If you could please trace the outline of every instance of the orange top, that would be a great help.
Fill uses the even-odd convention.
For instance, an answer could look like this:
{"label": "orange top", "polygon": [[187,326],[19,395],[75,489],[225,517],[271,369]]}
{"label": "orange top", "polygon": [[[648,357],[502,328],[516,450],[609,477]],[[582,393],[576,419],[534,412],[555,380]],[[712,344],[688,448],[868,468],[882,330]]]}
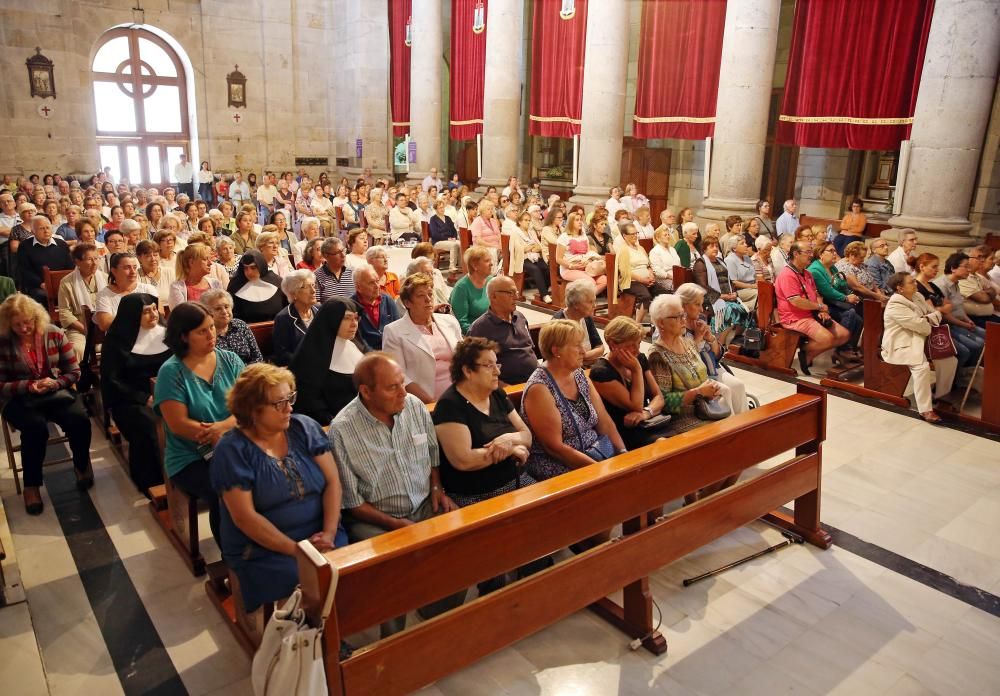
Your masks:
{"label": "orange top", "polygon": [[860,213],[848,212],[842,220],[840,228],[841,231],[859,235],[863,234],[863,230],[867,224],[867,219],[864,213]]}

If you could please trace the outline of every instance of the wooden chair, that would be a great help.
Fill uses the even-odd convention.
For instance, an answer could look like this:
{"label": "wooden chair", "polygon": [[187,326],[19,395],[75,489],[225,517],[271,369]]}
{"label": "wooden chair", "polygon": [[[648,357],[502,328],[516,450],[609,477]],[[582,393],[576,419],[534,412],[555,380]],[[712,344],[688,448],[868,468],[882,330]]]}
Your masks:
{"label": "wooden chair", "polygon": [[248,325],[253,334],[259,348],[265,361],[269,361],[274,354],[273,337],[274,321],[254,323]]}
{"label": "wooden chair", "polygon": [[639,239],[638,241],[641,247],[646,251],[647,255],[651,252],[655,244],[654,239]]}
{"label": "wooden chair", "polygon": [[329,236],[339,236],[346,244],[346,235],[344,217],[342,208],[338,206],[333,207],[334,217],[334,228]]}
{"label": "wooden chair", "polygon": [[607,319],[610,320],[619,316],[635,317],[636,301],[635,296],[619,290],[616,302],[612,302],[611,284],[616,278],[618,272],[617,263],[617,253],[607,253],[604,257],[608,281],[608,292]]}
{"label": "wooden chair", "polygon": [[552,303],[545,303],[539,295],[532,299],[532,304],[545,309],[554,310],[558,310],[563,308],[565,303],[565,287],[567,283],[562,277],[559,272],[559,267],[556,261],[557,245],[554,243],[548,243],[549,253],[550,293],[552,299]]}
{"label": "wooden chair", "polygon": [[54,325],[60,326],[58,311],[58,294],[59,286],[63,278],[73,272],[73,270],[63,270],[51,271],[47,266],[43,268],[44,283],[46,291],[48,310]]}
{"label": "wooden chair", "polygon": [[510,273],[511,259],[510,247],[511,243],[510,235],[506,234],[501,234],[502,271],[503,275],[510,277],[514,280],[518,294],[518,299],[523,299],[523,294],[525,278],[525,274],[521,272],[514,274]]}
{"label": "wooden chair", "polygon": [[[320,555],[306,540],[298,545],[299,574],[308,620],[316,626],[323,601],[336,582],[333,607],[325,625],[323,640],[329,694],[403,694],[417,690],[586,607],[658,656],[667,650],[666,640],[656,629],[648,577],[654,571],[762,516],[822,549],[832,542],[820,524],[820,488],[826,413],[825,393],[815,387],[800,385],[798,394],[657,443],[445,515]],[[340,639],[554,552],[621,523],[623,535],[387,639],[368,646],[341,662],[339,655]],[[661,517],[662,504],[792,450],[795,455],[763,473]],[[794,499],[794,515],[773,511]],[[623,601],[621,606],[607,598],[621,589]],[[417,561],[433,557],[432,565]]]}
{"label": "wooden chair", "polygon": [[[12,472],[15,484],[16,493],[20,495],[22,491],[20,475],[23,469],[14,454],[22,451],[20,442],[14,445],[10,426],[6,418],[0,415],[0,428],[2,428],[3,439],[9,466]],[[47,460],[43,463],[43,467],[72,461],[72,455],[65,456],[56,459],[48,460],[48,448],[45,455]],[[64,435],[49,436],[48,446],[67,443],[69,438]],[[4,585],[0,581],[0,594]]]}
{"label": "wooden chair", "polygon": [[470,228],[460,227],[458,230],[458,234],[460,245],[460,249],[462,270],[463,274],[468,272],[465,261],[465,253],[472,245],[472,236]]}
{"label": "wooden chair", "polygon": [[[170,542],[178,552],[193,575],[197,577],[206,573],[205,561],[200,551],[200,542],[198,518],[199,510],[198,500],[189,496],[181,489],[173,485],[163,465],[165,450],[165,427],[162,419],[156,418],[156,426],[164,483],[150,488],[150,509],[154,517],[166,534]],[[155,377],[151,381],[152,391],[155,392]]]}
{"label": "wooden chair", "polygon": [[791,366],[802,335],[782,326],[775,318],[776,300],[774,285],[767,281],[760,280],[757,284],[758,290],[758,300],[756,314],[757,324],[764,334],[767,346],[757,359],[742,355],[736,350],[729,350],[725,359],[796,377],[796,372]]}
{"label": "wooden chair", "polygon": [[430,237],[429,228],[429,223],[425,221],[421,221],[420,225],[421,229],[421,241],[429,243],[431,241]]}

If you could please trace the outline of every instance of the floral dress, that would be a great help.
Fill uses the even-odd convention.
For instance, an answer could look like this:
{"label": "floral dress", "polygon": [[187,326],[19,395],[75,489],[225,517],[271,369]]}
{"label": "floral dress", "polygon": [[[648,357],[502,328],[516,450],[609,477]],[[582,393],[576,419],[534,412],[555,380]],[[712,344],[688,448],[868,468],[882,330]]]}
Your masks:
{"label": "floral dress", "polygon": [[693,405],[683,405],[683,398],[686,391],[700,386],[708,380],[708,371],[693,341],[686,337],[682,339],[685,349],[683,353],[676,353],[666,348],[658,343],[654,343],[648,355],[649,365],[665,401],[663,412],[673,414],[671,434],[689,430],[706,423],[695,416]]}
{"label": "floral dress", "polygon": [[[560,415],[563,441],[582,453],[595,444],[599,438],[597,429],[598,416],[589,398],[589,386],[586,375],[579,369],[574,372],[574,380],[579,392],[576,400],[560,399],[558,395],[559,389],[546,369],[541,367],[536,369],[526,383],[524,395],[535,385],[541,384],[551,392]],[[546,452],[537,437],[533,438],[527,462],[527,471],[536,481],[550,478],[565,473],[570,470],[566,465]],[[520,408],[522,419],[534,431],[524,407],[525,400],[523,397]],[[578,430],[583,439],[581,443]]]}

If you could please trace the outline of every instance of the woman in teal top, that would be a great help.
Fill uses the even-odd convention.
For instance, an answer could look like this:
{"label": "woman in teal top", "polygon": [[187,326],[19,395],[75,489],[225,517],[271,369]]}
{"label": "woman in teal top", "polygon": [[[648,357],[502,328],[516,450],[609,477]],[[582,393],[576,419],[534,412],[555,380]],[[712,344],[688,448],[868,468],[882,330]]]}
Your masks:
{"label": "woman in teal top", "polygon": [[450,299],[453,312],[460,324],[463,335],[467,333],[471,324],[489,309],[489,301],[485,288],[491,278],[492,262],[492,252],[486,247],[474,244],[465,253],[465,261],[467,272],[453,287]]}
{"label": "woman in teal top", "polygon": [[832,319],[851,331],[851,340],[837,351],[851,358],[858,357],[858,343],[863,326],[862,307],[859,297],[851,292],[845,275],[834,267],[839,257],[833,242],[823,242],[818,245],[814,253],[815,259],[807,268],[813,277],[820,295],[828,306]]}
{"label": "woman in teal top", "polygon": [[212,487],[209,475],[209,463],[218,440],[237,423],[227,407],[226,396],[245,366],[236,354],[216,347],[215,322],[209,310],[201,303],[185,302],[172,309],[167,322],[165,342],[174,354],[160,367],[155,385],[153,406],[156,413],[162,416],[165,426],[164,468],[172,483],[190,496],[203,500],[209,505],[211,531],[221,548],[219,532],[220,514],[218,497]]}

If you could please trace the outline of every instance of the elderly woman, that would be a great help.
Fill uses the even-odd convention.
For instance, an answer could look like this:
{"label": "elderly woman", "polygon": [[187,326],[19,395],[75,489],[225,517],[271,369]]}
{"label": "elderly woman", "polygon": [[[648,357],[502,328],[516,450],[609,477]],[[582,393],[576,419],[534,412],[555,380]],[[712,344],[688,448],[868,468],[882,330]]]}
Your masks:
{"label": "elderly woman", "polygon": [[851,291],[863,299],[872,299],[884,303],[889,299],[881,290],[877,281],[865,263],[866,247],[864,241],[852,241],[844,247],[844,257],[835,263],[835,268],[843,274]]}
{"label": "elderly woman", "polygon": [[308,270],[315,273],[324,262],[324,258],[322,252],[322,245],[325,240],[318,237],[310,240],[304,245],[300,261],[296,266],[296,270]]}
{"label": "elderly woman", "polygon": [[673,290],[673,267],[682,265],[676,250],[672,244],[669,230],[661,225],[653,232],[654,245],[649,254],[649,260],[654,276],[661,288],[667,291]]}
{"label": "elderly woman", "polygon": [[389,212],[388,208],[383,204],[382,199],[383,190],[379,189],[372,190],[371,201],[366,205],[364,215],[369,233],[377,244],[381,243],[387,232],[387,219]]}
{"label": "elderly woman", "polygon": [[755,242],[756,253],[750,258],[754,268],[755,280],[762,280],[773,283],[778,274],[774,264],[772,253],[775,247],[775,243],[771,238],[764,235],[760,235]]}
{"label": "elderly woman", "polygon": [[632,295],[635,299],[637,321],[642,321],[653,298],[667,290],[657,281],[648,256],[645,250],[639,243],[637,230],[632,223],[624,223],[621,227],[622,242],[619,246],[616,257],[617,273],[615,277],[616,283],[612,290],[612,301],[617,301],[615,295],[619,292]]}
{"label": "elderly woman", "polygon": [[553,319],[567,319],[579,324],[583,333],[583,342],[584,350],[583,365],[588,367],[605,354],[605,347],[594,321],[594,313],[596,305],[596,292],[593,284],[586,280],[578,280],[568,284],[565,291],[566,307],[558,311],[553,315]]}
{"label": "elderly woman", "polygon": [[924,253],[918,257],[914,274],[918,292],[929,304],[940,311],[944,322],[948,324],[957,353],[960,371],[959,376],[960,384],[975,376],[975,368],[985,344],[985,336],[983,330],[975,325],[964,311],[964,307],[953,305],[934,281],[940,274],[940,259],[934,254]]}
{"label": "elderly woman", "polygon": [[73,347],[61,329],[51,325],[47,310],[28,296],[18,293],[7,297],[0,306],[0,407],[7,422],[21,434],[21,464],[23,471],[23,495],[26,512],[30,515],[41,514],[44,505],[39,491],[43,481],[42,471],[49,435],[49,422],[58,424],[69,439],[78,489],[85,490],[93,485],[93,473],[90,462],[91,426],[81,400],[70,387],[80,380],[81,373]]}
{"label": "elderly woman", "polygon": [[892,264],[888,259],[890,252],[889,244],[887,240],[880,238],[874,238],[869,241],[869,253],[865,263],[877,286],[884,296],[892,295],[892,291],[888,285],[888,278],[896,272]]}
{"label": "elderly woman", "polygon": [[478,215],[470,224],[471,235],[473,244],[482,246],[491,250],[491,258],[495,263],[501,244],[501,235],[500,224],[496,217],[496,207],[491,199],[483,198],[478,204]]}
{"label": "elderly woman", "polygon": [[318,219],[312,216],[307,216],[300,219],[300,239],[293,244],[294,251],[293,257],[301,261],[304,257],[304,249],[309,242],[315,239],[319,239],[322,241],[323,237],[320,235],[321,229],[320,223]]}
{"label": "elderly woman", "polygon": [[194,243],[187,246],[177,257],[176,270],[177,280],[171,284],[166,304],[172,307],[188,301],[198,301],[206,290],[222,288],[222,284],[210,275],[212,268],[212,251],[210,247],[200,243]]}
{"label": "elderly woman", "polygon": [[[270,226],[274,226],[274,232],[277,236],[279,246],[281,250],[281,255],[287,258],[290,264],[294,262],[297,241],[289,230],[288,219],[286,213],[279,209],[272,213],[268,221]],[[260,249],[260,243],[258,239],[258,249]]]}
{"label": "elderly woman", "polygon": [[840,224],[839,233],[834,237],[833,242],[839,254],[844,257],[846,245],[856,242],[863,242],[863,233],[867,223],[867,218],[862,211],[863,203],[860,198],[855,198],[851,204],[850,210],[844,217]]}
{"label": "elderly woman", "polygon": [[383,331],[383,350],[391,355],[403,370],[406,377],[405,389],[425,403],[435,402],[452,383],[449,370],[455,347],[462,337],[462,331],[458,321],[451,315],[434,312],[433,281],[425,274],[417,274],[405,278],[400,294],[401,301],[406,310],[405,316],[387,325]]}
{"label": "elderly woman", "polygon": [[378,280],[379,290],[394,299],[398,298],[400,290],[400,281],[398,276],[394,273],[388,270],[388,255],[384,247],[378,246],[374,247],[369,247],[365,253],[365,259],[375,272]]}
{"label": "elderly woman", "polygon": [[450,300],[453,311],[460,324],[463,335],[467,332],[470,325],[489,309],[489,302],[486,292],[486,285],[492,277],[491,273],[493,258],[490,248],[476,244],[465,251],[465,262],[468,272],[453,287]]}
{"label": "elderly woman", "polygon": [[292,264],[280,243],[280,239],[276,229],[269,225],[258,235],[256,242],[256,249],[263,256],[267,270],[282,278],[293,270]]}
{"label": "elderly woman", "polygon": [[297,396],[294,376],[286,369],[266,364],[249,366],[235,382],[226,402],[238,426],[223,436],[216,447],[211,472],[212,487],[222,499],[221,546],[223,561],[237,576],[246,611],[288,597],[298,585],[297,542],[307,539],[321,552],[348,544],[347,536],[340,519],[341,490],[338,472],[327,436],[313,419],[291,412]]}
{"label": "elderly woman", "polygon": [[134,294],[124,297],[102,345],[101,376],[101,392],[104,406],[110,409],[114,422],[128,443],[128,457],[129,475],[138,490],[148,496],[149,487],[163,483],[155,416],[151,408],[152,400],[150,379],[156,376],[171,353],[165,342],[165,328],[159,312],[157,298],[151,295]]}
{"label": "elderly woman", "polygon": [[160,222],[164,216],[163,206],[158,202],[153,201],[147,205],[145,214],[149,222],[149,227],[154,230],[159,229]]}
{"label": "elderly woman", "polygon": [[85,324],[85,308],[93,312],[96,308],[97,294],[107,286],[107,274],[98,269],[98,257],[95,245],[88,243],[77,243],[72,252],[75,270],[62,278],[59,285],[57,308],[59,322],[65,333],[67,339],[73,346],[78,363],[82,361],[86,342],[87,328]]}
{"label": "elderly woman", "polygon": [[241,211],[236,215],[236,230],[230,234],[235,244],[237,254],[242,254],[248,250],[255,248],[258,234],[254,228],[255,218],[253,212]]}
{"label": "elderly woman", "polygon": [[677,241],[674,247],[680,261],[680,265],[686,268],[692,268],[693,264],[701,257],[701,251],[698,241],[700,233],[696,224],[692,222],[683,223],[682,230],[682,238]]}
{"label": "elderly woman", "polygon": [[348,194],[348,201],[342,208],[344,219],[344,230],[352,230],[361,226],[362,218],[366,207],[359,201],[359,192],[355,189],[351,189]]}
{"label": "elderly woman", "polygon": [[369,246],[368,236],[366,230],[361,228],[353,228],[348,234],[346,244],[348,252],[345,256],[345,265],[353,271],[368,265],[365,254]]}
{"label": "elderly woman", "polygon": [[664,406],[664,401],[654,376],[650,370],[646,356],[641,353],[640,346],[643,336],[642,326],[629,317],[619,316],[610,321],[605,329],[604,336],[610,350],[607,357],[598,359],[591,369],[590,378],[605,404],[607,410],[627,448],[631,450],[651,443],[663,436],[669,428],[670,415],[661,416]]}
{"label": "elderly woman", "polygon": [[236,255],[236,250],[235,243],[230,236],[225,235],[217,238],[216,244],[217,262],[225,271],[230,278],[234,274],[239,263],[239,256]]}
{"label": "elderly woman", "polygon": [[282,280],[281,289],[290,303],[277,314],[274,320],[273,338],[274,352],[273,361],[280,366],[288,365],[320,308],[316,301],[316,282],[311,270],[297,270],[292,272]]}
{"label": "elderly woman", "polygon": [[[743,328],[750,326],[751,314],[741,301],[735,289],[730,282],[727,268],[720,258],[718,241],[714,238],[709,238],[704,241],[704,255],[695,262],[693,272],[696,283],[706,291],[706,307],[712,318],[713,329],[722,336],[723,343],[727,345],[730,337]],[[741,240],[738,236],[733,240]]]}
{"label": "elderly woman", "polygon": [[860,298],[850,290],[844,274],[834,268],[839,256],[832,242],[822,242],[815,247],[814,259],[807,269],[814,278],[819,295],[828,306],[831,317],[850,332],[850,341],[835,352],[832,357],[835,364],[841,364],[840,354],[844,354],[848,357],[856,357],[860,335],[863,325],[861,314]]}
{"label": "elderly woman", "polygon": [[[434,311],[441,313],[451,313],[450,296],[451,289],[444,280],[440,271],[434,267],[430,259],[422,256],[413,259],[407,266],[405,276],[407,277],[416,273],[422,273],[433,279],[433,297],[435,306]],[[401,315],[405,312],[405,308],[397,297],[396,302]]]}
{"label": "elderly woman", "polygon": [[138,282],[139,263],[135,255],[127,252],[111,255],[109,262],[109,277],[107,286],[96,294],[96,303],[93,321],[102,331],[106,331],[113,320],[122,297],[135,292],[145,293],[158,296],[158,292],[156,287]]}
{"label": "elderly woman", "polygon": [[725,251],[724,261],[730,283],[735,290],[739,298],[747,307],[751,314],[755,311],[758,293],[757,286],[757,275],[752,258],[752,250],[756,245],[756,239],[768,239],[764,237],[756,237],[752,248],[742,236],[735,236],[729,239]]}
{"label": "elderly woman", "polygon": [[884,329],[881,345],[882,358],[888,363],[907,366],[910,370],[917,410],[927,422],[938,423],[942,420],[934,411],[933,398],[944,398],[951,390],[957,366],[957,358],[953,356],[933,360],[933,371],[925,356],[925,343],[933,327],[940,326],[942,319],[941,312],[928,305],[917,289],[916,280],[908,273],[897,273],[890,277],[889,282],[894,294],[888,299],[884,314]]}
{"label": "elderly woman", "polygon": [[292,358],[289,366],[300,386],[300,396],[294,411],[308,416],[322,424],[328,424],[358,393],[353,381],[354,369],[368,348],[357,336],[360,310],[352,300],[333,298],[322,305]]}
{"label": "elderly woman", "polygon": [[434,212],[429,221],[429,233],[430,239],[435,249],[449,252],[449,269],[459,269],[459,263],[461,252],[461,246],[455,225],[451,218],[446,215],[446,201],[440,197],[434,204]]}
{"label": "elderly woman", "polygon": [[549,268],[542,256],[542,248],[540,240],[531,226],[532,216],[527,212],[522,212],[516,218],[515,230],[510,234],[510,263],[509,270],[512,276],[522,272],[530,279],[531,283],[538,291],[538,295],[546,302],[552,302],[549,293]]}
{"label": "elderly woman", "polygon": [[547,365],[537,368],[526,384],[521,404],[521,416],[534,434],[527,465],[528,472],[537,480],[547,479],[613,456],[627,449],[598,392],[583,370],[584,332],[577,322],[553,319],[542,327],[539,339],[540,348]]}
{"label": "elderly woman", "polygon": [[747,402],[745,384],[728,369],[720,364],[727,348],[713,332],[703,312],[705,293],[704,289],[694,283],[684,283],[676,291],[676,295],[682,303],[685,314],[685,336],[693,341],[707,368],[709,377],[729,387],[732,393],[731,404],[733,412],[737,414],[746,410]]}
{"label": "elderly woman", "polygon": [[153,398],[153,410],[163,418],[165,435],[164,469],[173,484],[189,495],[208,504],[210,528],[217,543],[221,549],[219,500],[210,482],[209,465],[219,439],[237,423],[228,410],[226,396],[245,366],[236,354],[216,346],[215,323],[207,308],[200,303],[188,302],[173,308],[168,319],[165,340],[173,355],[165,361],[158,373]]}
{"label": "elderly woman", "polygon": [[235,316],[248,323],[271,322],[286,304],[286,299],[280,291],[281,278],[268,268],[264,257],[259,251],[254,250],[244,253],[228,287],[229,292],[233,299],[233,310]]}
{"label": "elderly woman", "polygon": [[245,365],[263,361],[263,357],[253,333],[246,322],[233,316],[233,301],[231,296],[227,291],[220,289],[214,289],[205,292],[201,297],[201,301],[211,313],[215,327],[217,346],[238,355]]}

